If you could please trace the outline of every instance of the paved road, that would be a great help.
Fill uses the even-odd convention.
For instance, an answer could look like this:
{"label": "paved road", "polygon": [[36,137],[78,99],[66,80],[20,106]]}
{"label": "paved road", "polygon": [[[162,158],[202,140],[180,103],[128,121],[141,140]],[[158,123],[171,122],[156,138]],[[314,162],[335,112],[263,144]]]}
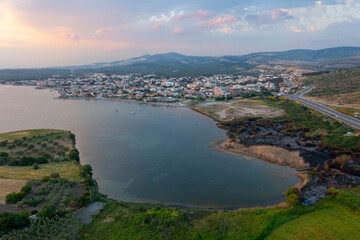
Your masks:
{"label": "paved road", "polygon": [[294,101],[297,101],[307,106],[316,110],[329,116],[345,123],[353,127],[360,129],[360,120],[356,119],[352,117],[341,113],[330,108],[324,106],[320,104],[300,97],[287,95],[283,96],[287,98]]}

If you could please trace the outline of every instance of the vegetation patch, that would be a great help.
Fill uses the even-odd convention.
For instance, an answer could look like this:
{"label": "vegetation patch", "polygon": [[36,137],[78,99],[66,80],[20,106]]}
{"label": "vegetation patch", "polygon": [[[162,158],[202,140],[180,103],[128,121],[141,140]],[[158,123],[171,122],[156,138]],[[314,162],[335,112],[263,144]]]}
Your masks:
{"label": "vegetation patch", "polygon": [[20,192],[21,188],[26,184],[26,181],[25,180],[15,179],[4,179],[0,178],[0,204],[5,204],[5,196],[13,192]]}
{"label": "vegetation patch", "polygon": [[54,173],[58,173],[62,177],[67,179],[71,181],[75,181],[79,182],[82,181],[82,177],[80,175],[81,169],[80,165],[72,161],[65,162],[51,163],[41,165],[39,169],[35,169],[31,166],[19,167],[21,166],[0,166],[0,174],[3,178],[20,179],[33,179],[40,180],[44,177]]}

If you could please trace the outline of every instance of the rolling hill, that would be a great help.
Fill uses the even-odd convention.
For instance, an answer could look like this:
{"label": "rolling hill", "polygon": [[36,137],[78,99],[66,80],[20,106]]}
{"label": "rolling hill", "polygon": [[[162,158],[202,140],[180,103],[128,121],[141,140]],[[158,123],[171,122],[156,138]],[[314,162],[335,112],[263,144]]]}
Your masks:
{"label": "rolling hill", "polygon": [[315,86],[316,88],[306,95],[311,97],[315,97],[326,100],[335,104],[350,104],[355,106],[359,105],[360,101],[360,67],[353,68],[326,73],[319,75],[311,76],[304,81],[305,85]]}
{"label": "rolling hill", "polygon": [[140,73],[145,74],[154,73],[161,76],[194,76],[220,74],[226,73],[231,74],[239,74],[253,70],[260,65],[266,65],[270,67],[277,65],[299,65],[319,70],[330,69],[337,69],[360,66],[360,47],[338,47],[318,50],[312,50],[300,49],[278,52],[261,52],[238,56],[187,56],[177,53],[168,53],[151,55],[147,54],[142,56],[128,59],[110,62],[102,62],[79,66],[71,66],[40,69],[34,69],[0,70],[0,80],[9,80],[30,79],[50,77],[56,73],[62,77],[69,75],[69,70],[73,74],[80,74],[86,72],[99,72],[111,74],[117,74]]}

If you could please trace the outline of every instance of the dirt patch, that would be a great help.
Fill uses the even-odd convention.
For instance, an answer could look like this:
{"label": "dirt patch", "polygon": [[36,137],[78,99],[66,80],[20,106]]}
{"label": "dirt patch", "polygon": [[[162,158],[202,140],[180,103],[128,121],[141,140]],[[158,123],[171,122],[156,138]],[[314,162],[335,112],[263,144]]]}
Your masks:
{"label": "dirt patch", "polygon": [[354,92],[352,93],[336,94],[329,96],[324,96],[320,98],[316,97],[314,97],[306,96],[306,98],[314,100],[321,101],[328,104],[339,105],[341,105],[345,107],[360,107],[360,92]]}
{"label": "dirt patch", "polygon": [[12,179],[4,179],[0,178],[0,204],[5,204],[5,199],[7,194],[14,192],[19,192],[24,185],[26,184],[26,180]]}
{"label": "dirt patch", "polygon": [[208,113],[217,117],[217,120],[225,121],[243,117],[257,117],[272,118],[280,116],[285,114],[285,110],[271,108],[267,106],[254,102],[250,101],[223,101],[219,102],[205,102],[197,104],[195,107],[203,111],[207,111]]}

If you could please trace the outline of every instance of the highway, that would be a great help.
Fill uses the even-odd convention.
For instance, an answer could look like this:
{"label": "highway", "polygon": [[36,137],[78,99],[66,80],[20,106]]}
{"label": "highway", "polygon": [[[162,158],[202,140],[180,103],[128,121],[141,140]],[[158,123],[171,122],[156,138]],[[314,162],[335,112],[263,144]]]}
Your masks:
{"label": "highway", "polygon": [[347,124],[355,128],[356,128],[360,129],[360,120],[359,120],[355,118],[341,113],[325,106],[320,104],[300,97],[288,95],[283,95],[283,97],[287,98],[294,101],[297,101],[317,111],[327,115],[338,120]]}

